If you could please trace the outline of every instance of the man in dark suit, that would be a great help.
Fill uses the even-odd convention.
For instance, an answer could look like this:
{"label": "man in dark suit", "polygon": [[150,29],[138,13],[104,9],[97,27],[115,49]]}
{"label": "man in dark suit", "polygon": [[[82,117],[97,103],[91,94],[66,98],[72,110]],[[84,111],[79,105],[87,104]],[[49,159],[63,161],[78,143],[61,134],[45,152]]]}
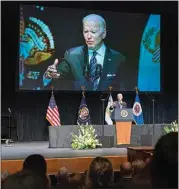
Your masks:
{"label": "man in dark suit", "polygon": [[127,108],[127,104],[124,100],[123,102],[123,96],[120,92],[117,96],[117,100],[118,99],[116,102],[115,100],[113,104],[110,108],[110,110],[113,110],[115,108],[121,108],[119,109]]}
{"label": "man in dark suit", "polygon": [[121,188],[119,189],[124,188],[131,189],[134,187],[131,187],[132,180],[132,176],[133,172],[132,167],[130,162],[123,162],[120,166],[120,174],[121,178],[110,188]]}
{"label": "man in dark suit", "polygon": [[85,86],[86,90],[91,90],[95,91],[99,90],[108,90],[109,86],[112,86],[114,90],[119,90],[121,86],[119,85],[122,81],[120,77],[120,66],[125,62],[125,57],[121,54],[109,48],[105,45],[103,41],[106,36],[106,25],[105,20],[100,16],[95,14],[91,14],[83,18],[83,33],[86,44],[85,46],[76,47],[66,51],[64,57],[60,63],[57,58],[53,65],[49,66],[47,70],[44,75],[44,83],[48,83],[52,79],[59,78],[55,85],[57,89],[77,90],[81,90],[81,86]]}

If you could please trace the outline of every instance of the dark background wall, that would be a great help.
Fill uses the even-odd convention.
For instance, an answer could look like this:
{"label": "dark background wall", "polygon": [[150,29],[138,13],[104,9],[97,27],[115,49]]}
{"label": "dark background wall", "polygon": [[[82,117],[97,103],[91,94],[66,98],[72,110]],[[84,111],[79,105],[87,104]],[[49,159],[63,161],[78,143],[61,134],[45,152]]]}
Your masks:
{"label": "dark background wall", "polygon": [[[48,123],[45,119],[45,116],[50,96],[50,92],[18,92],[16,88],[16,67],[18,59],[17,53],[18,49],[19,22],[19,4],[24,2],[1,2],[2,18],[2,26],[1,45],[2,43],[1,59],[2,91],[2,115],[8,115],[8,107],[12,109],[13,114],[17,119],[17,134],[20,140],[48,140]],[[161,56],[162,78],[162,85],[163,91],[160,93],[153,94],[156,100],[155,105],[155,123],[168,123],[176,119],[178,114],[178,24],[178,2],[122,2],[117,2],[40,2],[35,4],[44,5],[57,5],[62,7],[77,8],[87,8],[101,10],[106,10],[128,12],[157,13],[161,14],[162,18],[161,29]],[[76,124],[77,114],[81,98],[81,94],[76,92],[74,93],[60,92],[56,91],[55,94],[56,101],[59,107],[62,125],[67,125]],[[87,93],[86,96],[87,103],[90,110],[93,124],[102,124],[102,105],[100,99],[101,93]],[[152,103],[148,98],[145,93],[141,93],[140,96],[144,114],[145,123],[148,124],[152,123]],[[124,95],[125,101],[127,101],[129,106],[132,107],[136,93],[126,93]],[[6,126],[8,124],[2,122],[2,126]],[[114,99],[117,93],[113,93],[113,97]],[[24,4],[32,4],[32,2],[26,3]]]}

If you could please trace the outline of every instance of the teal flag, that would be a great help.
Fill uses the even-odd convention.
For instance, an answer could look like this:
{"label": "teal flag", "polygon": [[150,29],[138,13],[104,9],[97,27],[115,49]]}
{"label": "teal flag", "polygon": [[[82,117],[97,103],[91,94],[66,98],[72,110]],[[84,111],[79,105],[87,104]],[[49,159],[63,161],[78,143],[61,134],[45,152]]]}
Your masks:
{"label": "teal flag", "polygon": [[160,91],[160,15],[150,15],[147,23],[143,33],[141,42],[140,51],[139,65],[138,78],[138,87],[140,91]]}

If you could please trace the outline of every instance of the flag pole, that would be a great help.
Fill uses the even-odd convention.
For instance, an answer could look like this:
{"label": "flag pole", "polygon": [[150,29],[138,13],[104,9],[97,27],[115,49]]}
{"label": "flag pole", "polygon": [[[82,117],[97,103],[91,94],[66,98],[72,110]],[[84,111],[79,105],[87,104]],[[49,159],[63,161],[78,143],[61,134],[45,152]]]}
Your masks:
{"label": "flag pole", "polygon": [[52,93],[53,95],[54,88],[53,84],[51,87]]}
{"label": "flag pole", "polygon": [[82,92],[83,97],[85,97],[85,86],[81,86]]}
{"label": "flag pole", "polygon": [[138,88],[136,86],[135,88],[136,94],[140,93],[139,92]]}
{"label": "flag pole", "polygon": [[109,92],[111,95],[112,88],[114,87],[110,86],[109,87]]}

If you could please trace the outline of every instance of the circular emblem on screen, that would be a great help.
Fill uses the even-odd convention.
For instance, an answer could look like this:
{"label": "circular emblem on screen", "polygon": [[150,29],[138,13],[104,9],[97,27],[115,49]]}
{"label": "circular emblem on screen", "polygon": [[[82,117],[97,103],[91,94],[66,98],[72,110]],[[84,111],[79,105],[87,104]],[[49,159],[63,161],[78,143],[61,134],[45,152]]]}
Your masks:
{"label": "circular emblem on screen", "polygon": [[121,113],[121,117],[127,117],[128,116],[128,112],[126,110],[122,110]]}
{"label": "circular emblem on screen", "polygon": [[141,106],[139,102],[135,102],[133,108],[133,113],[135,116],[139,116],[142,112],[142,110]]}

